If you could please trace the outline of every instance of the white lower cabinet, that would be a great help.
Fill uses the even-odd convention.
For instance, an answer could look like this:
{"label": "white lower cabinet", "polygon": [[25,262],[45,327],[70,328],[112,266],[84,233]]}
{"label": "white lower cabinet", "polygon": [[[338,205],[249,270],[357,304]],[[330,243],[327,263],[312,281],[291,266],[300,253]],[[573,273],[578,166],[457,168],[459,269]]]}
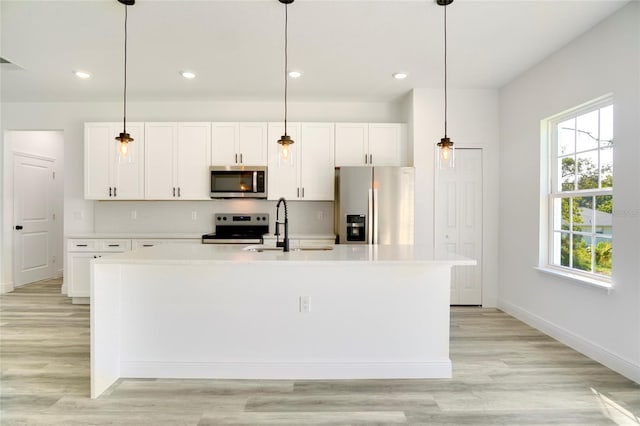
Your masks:
{"label": "white lower cabinet", "polygon": [[172,243],[200,243],[200,239],[103,239],[99,239],[90,238],[86,239],[67,239],[66,265],[64,275],[68,295],[72,300],[72,304],[88,304],[90,299],[90,272],[91,260],[116,253],[121,253],[161,244]]}
{"label": "white lower cabinet", "polygon": [[67,242],[67,250],[65,274],[68,295],[74,304],[85,304],[89,303],[90,291],[90,263],[92,259],[115,253],[119,253],[131,250],[131,240],[127,239],[69,239]]}

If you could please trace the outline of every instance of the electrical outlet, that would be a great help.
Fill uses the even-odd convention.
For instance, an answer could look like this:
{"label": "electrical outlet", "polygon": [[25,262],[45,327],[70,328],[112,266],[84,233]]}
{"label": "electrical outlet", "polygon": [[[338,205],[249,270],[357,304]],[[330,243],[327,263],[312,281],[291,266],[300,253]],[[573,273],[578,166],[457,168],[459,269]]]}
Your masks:
{"label": "electrical outlet", "polygon": [[300,296],[300,301],[299,305],[301,314],[302,313],[308,313],[311,311],[310,296]]}
{"label": "electrical outlet", "polygon": [[137,220],[137,212],[136,210],[132,210],[130,216],[132,221],[133,220]]}
{"label": "electrical outlet", "polygon": [[197,211],[192,211],[191,214],[191,219],[195,221],[196,219],[197,221]]}
{"label": "electrical outlet", "polygon": [[318,210],[316,216],[318,218],[316,219],[320,221],[324,220],[324,212],[322,210]]}

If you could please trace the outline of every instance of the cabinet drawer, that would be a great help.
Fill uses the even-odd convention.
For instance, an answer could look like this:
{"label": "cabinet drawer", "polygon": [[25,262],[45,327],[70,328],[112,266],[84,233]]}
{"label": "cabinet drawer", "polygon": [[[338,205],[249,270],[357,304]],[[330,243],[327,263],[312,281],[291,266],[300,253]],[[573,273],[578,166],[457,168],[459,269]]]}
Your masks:
{"label": "cabinet drawer", "polygon": [[118,239],[108,240],[99,240],[99,246],[98,250],[106,252],[122,252],[131,250],[131,240],[126,240]]}
{"label": "cabinet drawer", "polygon": [[167,243],[167,240],[161,239],[137,239],[132,241],[132,250],[136,250],[147,247],[151,247]]}
{"label": "cabinet drawer", "polygon": [[314,247],[331,246],[335,245],[335,239],[327,238],[317,238],[315,239],[300,239],[299,242],[300,247]]}
{"label": "cabinet drawer", "polygon": [[72,252],[84,252],[95,251],[99,250],[99,244],[100,240],[92,239],[82,239],[84,240],[76,239],[71,239],[67,241],[67,251]]}

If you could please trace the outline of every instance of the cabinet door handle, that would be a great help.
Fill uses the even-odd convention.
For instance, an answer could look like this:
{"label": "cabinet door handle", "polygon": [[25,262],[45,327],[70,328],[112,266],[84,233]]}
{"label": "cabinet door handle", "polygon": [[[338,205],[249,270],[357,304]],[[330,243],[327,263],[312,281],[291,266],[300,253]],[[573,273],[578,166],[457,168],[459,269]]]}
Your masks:
{"label": "cabinet door handle", "polygon": [[182,188],[178,187],[178,197],[181,197],[181,189]]}
{"label": "cabinet door handle", "polygon": [[240,162],[242,165],[243,161],[243,155],[244,154],[240,153]]}
{"label": "cabinet door handle", "polygon": [[15,230],[22,230],[23,228],[23,226],[21,225],[16,225],[15,228]]}
{"label": "cabinet door handle", "polygon": [[235,157],[235,162],[237,165],[238,161],[238,155],[236,152]]}
{"label": "cabinet door handle", "polygon": [[176,189],[177,188],[173,187],[173,197],[177,196],[176,195]]}
{"label": "cabinet door handle", "polygon": [[76,247],[86,247],[89,245],[85,244],[76,244]]}
{"label": "cabinet door handle", "polygon": [[117,187],[114,187],[113,190],[114,197],[117,197]]}
{"label": "cabinet door handle", "polygon": [[118,244],[109,244],[108,247],[120,247],[120,245]]}
{"label": "cabinet door handle", "polygon": [[112,194],[112,187],[109,187],[109,195],[111,198]]}
{"label": "cabinet door handle", "polygon": [[369,154],[369,164],[373,164],[372,155],[373,154]]}
{"label": "cabinet door handle", "polygon": [[304,192],[304,187],[302,187],[302,198],[304,198],[305,197]]}
{"label": "cabinet door handle", "polygon": [[365,161],[365,164],[368,164],[368,156],[366,153],[364,157]]}
{"label": "cabinet door handle", "polygon": [[297,196],[299,199],[300,195],[300,189],[298,186],[297,191]]}
{"label": "cabinet door handle", "polygon": [[152,247],[155,245],[151,244],[143,244],[143,247]]}

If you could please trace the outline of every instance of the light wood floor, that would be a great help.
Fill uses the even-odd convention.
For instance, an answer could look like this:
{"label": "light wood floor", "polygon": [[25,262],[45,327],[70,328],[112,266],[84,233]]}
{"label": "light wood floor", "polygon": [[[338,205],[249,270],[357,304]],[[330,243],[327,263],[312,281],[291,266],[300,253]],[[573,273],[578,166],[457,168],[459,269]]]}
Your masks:
{"label": "light wood floor", "polygon": [[107,394],[96,400],[89,399],[89,310],[87,306],[71,305],[66,297],[60,295],[60,280],[32,284],[0,297],[1,425],[259,425],[384,425],[388,424],[437,425],[640,425],[640,386],[495,309],[454,308],[452,314],[451,356],[454,367],[454,379],[447,380],[248,381],[214,380],[120,380]]}

